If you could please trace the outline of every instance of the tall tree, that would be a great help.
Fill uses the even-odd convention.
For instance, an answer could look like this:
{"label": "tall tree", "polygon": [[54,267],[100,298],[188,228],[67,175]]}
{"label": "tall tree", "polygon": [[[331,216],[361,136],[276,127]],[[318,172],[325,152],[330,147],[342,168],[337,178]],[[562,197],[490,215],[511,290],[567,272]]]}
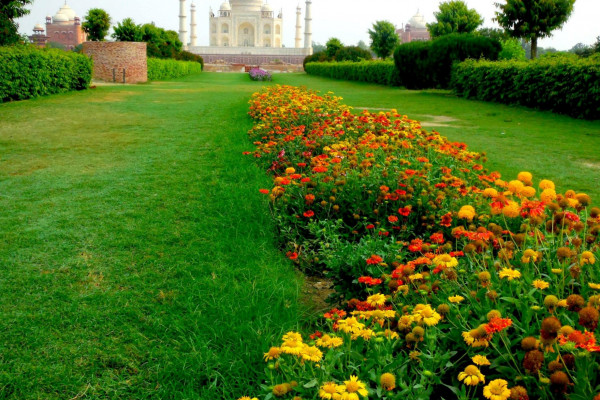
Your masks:
{"label": "tall tree", "polygon": [[344,47],[343,43],[337,38],[334,37],[329,39],[326,43],[326,50],[325,50],[328,57],[335,57],[336,52],[340,49]]}
{"label": "tall tree", "polygon": [[20,42],[22,38],[18,33],[18,25],[14,20],[23,16],[29,14],[30,10],[26,9],[25,6],[31,4],[34,0],[0,0],[0,46],[14,44]]}
{"label": "tall tree", "polygon": [[127,18],[117,24],[114,28],[114,32],[111,36],[118,41],[133,42],[138,42],[142,41],[142,30],[141,25],[136,25],[131,18]]}
{"label": "tall tree", "polygon": [[104,41],[106,36],[108,33],[111,24],[111,20],[109,14],[102,9],[96,8],[94,9],[90,9],[87,14],[82,25],[84,32],[88,35],[88,39],[92,41]]}
{"label": "tall tree", "polygon": [[388,58],[399,43],[400,40],[395,27],[391,22],[385,21],[376,21],[368,32],[371,40],[371,44],[370,46],[373,52],[379,57],[383,59]]}
{"label": "tall tree", "polygon": [[575,0],[506,0],[506,3],[495,3],[495,6],[500,9],[496,13],[496,21],[514,37],[526,39],[531,42],[531,59],[537,58],[538,39],[550,36],[552,31],[561,27],[568,19],[572,13]]}
{"label": "tall tree", "polygon": [[439,5],[439,11],[434,13],[437,22],[426,24],[432,38],[454,33],[472,33],[483,23],[483,19],[479,13],[474,9],[469,9],[464,1],[458,0],[454,0],[442,3]]}

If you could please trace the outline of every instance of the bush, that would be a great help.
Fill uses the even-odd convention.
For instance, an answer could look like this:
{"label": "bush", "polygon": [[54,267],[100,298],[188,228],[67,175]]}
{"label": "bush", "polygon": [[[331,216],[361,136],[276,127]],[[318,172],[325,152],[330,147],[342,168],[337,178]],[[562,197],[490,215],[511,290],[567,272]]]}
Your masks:
{"label": "bush", "polygon": [[600,119],[600,63],[598,59],[590,58],[581,58],[564,56],[545,57],[531,61],[501,61],[497,62],[469,60],[454,66],[452,86],[457,95],[480,100],[522,105],[569,115],[577,118]]}
{"label": "bush", "polygon": [[163,80],[177,78],[202,72],[202,65],[196,62],[171,60],[167,59],[148,58],[148,80]]}
{"label": "bush", "polygon": [[70,52],[66,52],[55,49],[40,49],[30,46],[20,47],[0,47],[0,102],[15,100],[22,100],[34,97],[70,91],[87,89],[91,81],[92,73],[92,61],[85,56]]}
{"label": "bush", "polygon": [[334,57],[329,57],[325,51],[319,51],[321,52],[316,52],[313,54],[309,56],[305,57],[304,61],[303,62],[303,67],[305,68],[307,63],[314,62],[329,62],[334,61]]}
{"label": "bush", "polygon": [[331,78],[365,82],[396,86],[400,86],[400,76],[392,61],[361,61],[359,62],[346,61],[342,62],[312,62],[305,65],[305,70],[308,74],[322,76]]}
{"label": "bush", "polygon": [[187,61],[200,63],[203,70],[204,64],[204,62],[202,57],[196,54],[186,51],[182,51],[178,53],[177,53],[175,57],[176,60],[183,61]]}
{"label": "bush", "polygon": [[501,46],[497,40],[473,34],[450,34],[438,38],[430,42],[412,42],[398,46],[394,54],[394,58],[403,83],[407,88],[414,89],[437,87],[445,88],[449,85],[453,63],[470,58],[476,59],[483,58],[497,61]]}
{"label": "bush", "polygon": [[369,51],[356,46],[347,46],[349,47],[344,47],[338,50],[335,54],[335,60],[339,62],[342,61],[353,61],[355,62],[363,60],[372,60],[372,55]]}
{"label": "bush", "polygon": [[267,71],[260,68],[251,68],[249,72],[249,76],[251,80],[256,81],[271,81],[272,79],[272,75]]}

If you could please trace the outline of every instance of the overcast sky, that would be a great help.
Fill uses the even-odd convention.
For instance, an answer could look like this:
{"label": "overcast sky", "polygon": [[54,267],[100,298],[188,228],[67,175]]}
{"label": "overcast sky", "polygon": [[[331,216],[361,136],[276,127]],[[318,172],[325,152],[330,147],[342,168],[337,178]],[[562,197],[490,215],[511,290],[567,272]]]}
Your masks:
{"label": "overcast sky", "polygon": [[[406,22],[419,10],[428,23],[434,20],[433,13],[438,10],[440,0],[313,0],[313,41],[324,44],[330,37],[338,37],[344,44],[352,45],[362,40],[369,44],[367,31],[376,20],[387,20],[399,27]],[[157,26],[178,31],[179,0],[67,0],[68,4],[83,18],[90,8],[103,8],[109,13],[114,24],[130,16],[137,23],[155,22]],[[555,31],[552,37],[540,41],[541,47],[554,47],[560,50],[568,50],[577,43],[592,44],[600,34],[600,25],[598,21],[600,14],[600,0],[576,0],[574,12],[562,30]],[[27,16],[18,20],[21,33],[31,34],[35,23],[44,23],[46,15],[55,15],[65,0],[35,0],[30,7],[31,13]],[[284,18],[284,32],[283,42],[286,47],[292,47],[294,43],[295,10],[299,0],[269,0],[269,4],[276,10],[282,9]],[[198,12],[199,45],[208,45],[208,7],[218,10],[222,0],[195,0]],[[484,27],[497,27],[493,20],[495,8],[494,3],[501,0],[467,0],[468,7],[475,8],[484,18]],[[300,0],[301,4],[304,18],[304,1]],[[188,8],[192,1],[188,0]]]}

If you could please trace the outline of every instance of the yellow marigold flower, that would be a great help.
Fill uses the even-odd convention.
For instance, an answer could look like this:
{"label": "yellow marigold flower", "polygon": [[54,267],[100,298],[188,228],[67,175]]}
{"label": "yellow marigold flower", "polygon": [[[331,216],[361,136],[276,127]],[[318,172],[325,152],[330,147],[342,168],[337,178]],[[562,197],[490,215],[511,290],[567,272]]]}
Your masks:
{"label": "yellow marigold flower", "polygon": [[596,260],[594,255],[592,252],[588,251],[584,251],[581,255],[580,260],[581,265],[589,264],[591,265],[595,264]]}
{"label": "yellow marigold flower", "polygon": [[557,307],[561,307],[565,308],[569,305],[568,304],[566,299],[563,299],[559,301],[556,305]]}
{"label": "yellow marigold flower", "polygon": [[503,279],[506,278],[510,281],[514,280],[512,279],[517,279],[521,277],[521,273],[519,271],[509,268],[503,268],[499,273],[499,277]]}
{"label": "yellow marigold flower", "polygon": [[517,203],[513,201],[509,201],[507,205],[503,207],[502,212],[505,217],[510,218],[514,218],[519,216],[521,208],[518,203]]}
{"label": "yellow marigold flower", "polygon": [[510,389],[508,389],[508,381],[500,379],[492,380],[488,385],[484,387],[483,391],[483,395],[488,399],[493,400],[506,400],[510,397],[511,393]]}
{"label": "yellow marigold flower", "polygon": [[399,337],[398,333],[389,329],[386,329],[385,331],[378,333],[378,335],[382,335],[390,339],[395,340],[393,339],[398,339]]}
{"label": "yellow marigold flower", "polygon": [[354,317],[350,317],[345,319],[340,319],[337,323],[340,330],[346,333],[352,333],[357,332],[363,329],[364,329],[365,325],[360,322]]}
{"label": "yellow marigold flower", "polygon": [[432,309],[430,305],[418,304],[414,309],[412,314],[415,321],[418,323],[424,322],[428,326],[433,326],[437,324],[441,319],[441,315]]}
{"label": "yellow marigold flower", "polygon": [[287,169],[286,167],[285,173],[289,175],[292,174],[293,174],[297,171],[292,167],[288,167]]}
{"label": "yellow marigold flower", "polygon": [[592,289],[596,290],[600,290],[600,284],[596,283],[588,283],[588,286]]}
{"label": "yellow marigold flower", "polygon": [[251,398],[248,396],[244,396],[238,399],[239,400],[257,400],[259,399],[255,397]]}
{"label": "yellow marigold flower", "polygon": [[557,268],[553,268],[552,270],[551,268],[551,272],[558,275],[563,273],[563,269]]}
{"label": "yellow marigold flower", "polygon": [[496,189],[492,188],[486,188],[485,190],[484,188],[483,195],[484,197],[493,198],[499,195]]}
{"label": "yellow marigold flower", "polygon": [[573,208],[577,208],[580,204],[578,200],[573,198],[567,198],[567,201],[569,205],[569,207]]}
{"label": "yellow marigold flower", "polygon": [[385,304],[386,300],[386,296],[380,293],[378,293],[368,297],[366,301],[372,306],[381,306]]}
{"label": "yellow marigold flower", "polygon": [[475,356],[471,358],[474,364],[481,366],[486,366],[491,364],[489,360],[488,360],[486,356],[478,355]]}
{"label": "yellow marigold flower", "polygon": [[529,172],[523,171],[518,174],[517,177],[518,180],[524,183],[529,183],[532,181],[533,177],[531,173]]}
{"label": "yellow marigold flower", "polygon": [[540,200],[545,203],[550,203],[556,199],[557,197],[556,193],[554,189],[547,189],[543,190],[540,196]]}
{"label": "yellow marigold flower", "polygon": [[356,393],[359,393],[363,397],[368,397],[368,391],[367,391],[364,383],[358,379],[358,377],[352,374],[349,381],[344,381],[346,393],[343,397],[344,400],[358,400],[359,398]]}
{"label": "yellow marigold flower", "polygon": [[421,352],[417,351],[411,351],[409,354],[409,358],[414,361],[420,361]]}
{"label": "yellow marigold flower", "polygon": [[485,383],[485,377],[475,365],[468,365],[463,372],[459,373],[458,377],[459,381],[461,381],[466,385],[471,386],[475,386],[481,383]]}
{"label": "yellow marigold flower", "polygon": [[283,353],[294,355],[299,355],[304,348],[304,344],[302,338],[300,334],[295,332],[289,332],[283,336],[283,343],[280,348]]}
{"label": "yellow marigold flower", "polygon": [[303,359],[308,361],[317,362],[321,361],[323,354],[320,349],[314,346],[306,346],[306,344],[300,354]]}
{"label": "yellow marigold flower", "polygon": [[374,331],[370,329],[363,329],[352,333],[351,339],[354,340],[358,340],[356,339],[361,338],[367,341],[376,335]]}
{"label": "yellow marigold flower", "polygon": [[276,347],[271,347],[267,353],[264,353],[264,360],[267,361],[268,361],[279,358],[279,357],[282,352],[280,348]]}
{"label": "yellow marigold flower", "polygon": [[485,324],[482,324],[477,328],[467,332],[462,332],[462,337],[466,344],[472,347],[489,347],[488,335],[485,329]]}
{"label": "yellow marigold flower", "polygon": [[548,180],[541,180],[539,184],[539,188],[542,190],[546,190],[548,189],[555,190],[555,185],[552,181]]}
{"label": "yellow marigold flower", "polygon": [[321,386],[319,391],[319,395],[321,399],[325,399],[340,400],[342,395],[345,391],[345,387],[342,385],[338,385],[333,382],[327,382]]}
{"label": "yellow marigold flower", "polygon": [[286,394],[291,390],[291,386],[287,383],[282,383],[284,384],[279,384],[274,386],[272,390],[272,392],[275,396],[280,397],[284,396]]}
{"label": "yellow marigold flower", "polygon": [[423,279],[423,275],[420,273],[416,273],[418,274],[413,274],[409,276],[409,279],[412,281],[416,280]]}
{"label": "yellow marigold flower", "polygon": [[381,375],[380,379],[380,383],[383,389],[389,391],[393,390],[396,386],[396,379],[394,375],[390,373],[385,373]]}
{"label": "yellow marigold flower", "polygon": [[532,284],[534,288],[542,290],[545,289],[547,289],[550,285],[549,283],[538,279],[539,280],[534,280]]}
{"label": "yellow marigold flower", "polygon": [[322,338],[317,339],[316,344],[318,346],[326,348],[335,348],[341,346],[343,343],[343,339],[338,337],[332,336],[326,334],[321,337]]}
{"label": "yellow marigold flower", "polygon": [[458,213],[458,218],[463,219],[468,219],[466,220],[472,221],[476,213],[474,208],[470,205],[466,205],[462,207],[461,208]]}
{"label": "yellow marigold flower", "polygon": [[519,193],[524,186],[523,182],[522,182],[518,180],[513,180],[508,183],[508,190],[514,194]]}
{"label": "yellow marigold flower", "polygon": [[530,186],[524,186],[519,193],[521,196],[529,198],[534,197],[536,193],[536,189]]}
{"label": "yellow marigold flower", "polygon": [[505,181],[501,179],[496,179],[498,180],[495,180],[494,184],[497,186],[502,187],[506,187],[507,185]]}
{"label": "yellow marigold flower", "polygon": [[452,268],[457,266],[458,264],[458,260],[454,257],[453,257],[448,254],[443,254],[436,256],[432,261],[432,265],[437,266],[443,266],[446,268]]}
{"label": "yellow marigold flower", "polygon": [[452,303],[458,304],[462,302],[465,298],[463,296],[457,295],[456,296],[452,296],[448,297],[448,300]]}
{"label": "yellow marigold flower", "polygon": [[524,252],[523,256],[520,260],[524,263],[528,263],[532,261],[536,263],[538,255],[537,252],[531,249],[526,249]]}

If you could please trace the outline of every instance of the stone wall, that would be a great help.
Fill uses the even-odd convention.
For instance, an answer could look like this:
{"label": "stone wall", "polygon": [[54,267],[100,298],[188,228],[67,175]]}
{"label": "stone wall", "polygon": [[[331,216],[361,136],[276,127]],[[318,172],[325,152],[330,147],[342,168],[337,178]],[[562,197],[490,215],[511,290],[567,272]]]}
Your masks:
{"label": "stone wall", "polygon": [[146,43],[132,42],[83,42],[83,53],[92,58],[94,64],[93,79],[107,82],[130,83],[140,83],[147,82],[147,66]]}

